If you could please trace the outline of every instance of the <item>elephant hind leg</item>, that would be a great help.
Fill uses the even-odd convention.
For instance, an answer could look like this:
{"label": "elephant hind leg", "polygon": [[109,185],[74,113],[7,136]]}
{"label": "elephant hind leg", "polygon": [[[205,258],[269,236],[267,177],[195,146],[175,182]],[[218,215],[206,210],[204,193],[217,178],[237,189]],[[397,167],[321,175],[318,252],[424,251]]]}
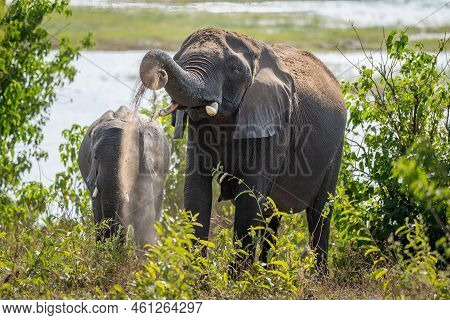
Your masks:
{"label": "elephant hind leg", "polygon": [[319,273],[324,275],[328,273],[327,267],[328,249],[328,245],[330,225],[330,217],[329,215],[325,217],[322,215],[322,211],[326,202],[321,199],[317,199],[312,206],[306,209],[310,241],[310,245],[314,252],[316,256],[316,261],[315,265],[316,269]]}
{"label": "elephant hind leg", "polygon": [[340,167],[342,152],[342,147],[340,147],[335,157],[335,160],[326,172],[322,184],[312,205],[306,209],[308,226],[310,239],[310,244],[316,255],[316,270],[322,275],[326,275],[328,272],[327,260],[328,256],[328,248],[330,228],[331,213],[332,209],[325,217],[322,212],[328,199],[330,194],[334,195],[336,187],[338,175]]}

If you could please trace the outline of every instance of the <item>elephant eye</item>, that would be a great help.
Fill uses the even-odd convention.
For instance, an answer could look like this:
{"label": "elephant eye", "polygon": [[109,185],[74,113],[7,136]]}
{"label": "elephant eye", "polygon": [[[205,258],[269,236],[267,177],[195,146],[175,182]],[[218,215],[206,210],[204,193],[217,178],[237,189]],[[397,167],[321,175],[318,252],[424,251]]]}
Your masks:
{"label": "elephant eye", "polygon": [[234,72],[239,72],[239,66],[235,63],[229,63],[228,66],[229,71]]}
{"label": "elephant eye", "polygon": [[228,72],[231,77],[235,77],[239,76],[242,72],[242,67],[240,65],[236,64],[232,63],[234,64],[229,64],[227,70],[228,68]]}
{"label": "elephant eye", "polygon": [[226,72],[228,76],[231,80],[239,80],[247,77],[246,67],[239,57],[233,55],[228,58],[226,62]]}

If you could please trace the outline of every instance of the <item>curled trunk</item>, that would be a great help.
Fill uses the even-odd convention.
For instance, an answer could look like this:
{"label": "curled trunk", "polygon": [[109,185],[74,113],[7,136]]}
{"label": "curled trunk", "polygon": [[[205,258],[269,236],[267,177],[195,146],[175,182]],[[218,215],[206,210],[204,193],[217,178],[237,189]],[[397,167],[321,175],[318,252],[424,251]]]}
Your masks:
{"label": "curled trunk", "polygon": [[153,90],[157,90],[164,87],[173,100],[184,106],[192,107],[201,106],[216,100],[215,97],[210,97],[204,80],[200,74],[185,70],[172,59],[166,52],[159,50],[150,50],[144,57],[140,66],[140,77],[145,87]]}

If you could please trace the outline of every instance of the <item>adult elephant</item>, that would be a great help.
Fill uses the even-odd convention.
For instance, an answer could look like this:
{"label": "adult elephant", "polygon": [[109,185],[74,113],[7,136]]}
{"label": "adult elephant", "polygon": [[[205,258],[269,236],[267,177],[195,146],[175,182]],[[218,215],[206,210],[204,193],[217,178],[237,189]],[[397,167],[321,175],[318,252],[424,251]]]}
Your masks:
{"label": "adult elephant", "polygon": [[118,232],[121,225],[125,231],[129,225],[133,225],[136,244],[141,248],[148,243],[153,243],[155,239],[155,231],[153,225],[160,217],[163,197],[163,188],[169,165],[170,151],[168,142],[160,125],[143,115],[134,112],[122,105],[116,112],[108,111],[92,124],[86,134],[79,149],[78,162],[82,176],[91,194],[94,219],[97,224],[106,219],[110,227],[103,230],[98,235],[98,240],[110,237]]}
{"label": "adult elephant", "polygon": [[[163,51],[150,49],[140,64],[140,77],[144,86],[154,90],[164,87],[174,102],[166,109],[161,111],[161,115],[172,114],[176,137],[180,137],[188,119],[188,145],[185,178],[184,203],[186,209],[199,213],[198,219],[202,226],[195,229],[196,235],[204,240],[208,238],[211,214],[212,178],[211,170],[221,162],[224,171],[241,179],[246,183],[240,183],[235,179],[224,179],[221,183],[221,200],[236,198],[234,230],[236,239],[242,239],[243,246],[248,246],[250,254],[254,252],[248,230],[259,223],[262,204],[260,200],[269,195],[281,210],[297,212],[306,209],[311,245],[315,249],[319,271],[326,272],[330,217],[321,214],[330,193],[334,193],[340,165],[346,119],[346,109],[338,82],[326,66],[312,54],[284,44],[270,46],[247,36],[215,28],[208,28],[197,31],[187,38],[173,58]],[[262,197],[258,200],[244,192],[249,187]],[[280,221],[273,218],[269,226],[276,232]],[[264,243],[262,259],[267,259],[268,243]]]}

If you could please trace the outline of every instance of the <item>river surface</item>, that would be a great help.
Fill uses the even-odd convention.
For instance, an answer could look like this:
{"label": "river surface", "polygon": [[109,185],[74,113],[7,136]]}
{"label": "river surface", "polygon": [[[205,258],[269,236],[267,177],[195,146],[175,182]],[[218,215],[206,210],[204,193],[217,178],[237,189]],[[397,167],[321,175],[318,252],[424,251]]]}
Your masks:
{"label": "river surface", "polygon": [[445,0],[362,0],[358,1],[340,0],[327,1],[323,0],[309,1],[234,1],[230,2],[222,1],[173,1],[168,2],[156,1],[86,0],[71,0],[71,6],[89,6],[120,9],[127,8],[148,8],[169,11],[187,12],[198,11],[213,13],[294,13],[315,15],[328,19],[337,26],[348,26],[350,21],[359,27],[370,26],[412,26],[419,22],[424,26],[449,25],[450,15],[450,4]]}

